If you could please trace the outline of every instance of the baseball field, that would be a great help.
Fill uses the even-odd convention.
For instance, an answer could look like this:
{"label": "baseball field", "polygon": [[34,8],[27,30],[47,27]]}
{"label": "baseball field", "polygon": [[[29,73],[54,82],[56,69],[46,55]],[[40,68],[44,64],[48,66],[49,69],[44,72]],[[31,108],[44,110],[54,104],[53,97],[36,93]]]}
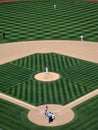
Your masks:
{"label": "baseball field", "polygon": [[[13,1],[11,0],[0,3],[0,32],[1,36],[0,43],[0,130],[47,130],[51,129],[56,130],[97,130],[98,126],[98,85],[98,52],[97,54],[98,47],[97,28],[98,18],[97,11],[98,13],[97,2],[66,0],[31,0]],[[46,104],[48,107],[49,111],[54,112],[56,119],[52,122],[48,124],[48,118],[45,116],[44,111]],[[84,37],[84,41],[80,41],[80,37],[82,34]],[[45,67],[48,67],[48,75],[45,71]],[[56,9],[54,9],[54,2],[56,5]],[[2,34],[5,33],[5,36]]]}

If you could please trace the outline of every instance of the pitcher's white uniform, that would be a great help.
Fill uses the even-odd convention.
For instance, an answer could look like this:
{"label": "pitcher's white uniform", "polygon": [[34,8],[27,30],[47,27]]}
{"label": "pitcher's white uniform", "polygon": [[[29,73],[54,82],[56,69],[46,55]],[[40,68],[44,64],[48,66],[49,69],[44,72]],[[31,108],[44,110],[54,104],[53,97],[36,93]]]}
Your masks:
{"label": "pitcher's white uniform", "polygon": [[82,34],[80,37],[81,41],[84,41],[84,36]]}
{"label": "pitcher's white uniform", "polygon": [[45,70],[46,70],[46,74],[48,74],[48,67],[46,67]]}

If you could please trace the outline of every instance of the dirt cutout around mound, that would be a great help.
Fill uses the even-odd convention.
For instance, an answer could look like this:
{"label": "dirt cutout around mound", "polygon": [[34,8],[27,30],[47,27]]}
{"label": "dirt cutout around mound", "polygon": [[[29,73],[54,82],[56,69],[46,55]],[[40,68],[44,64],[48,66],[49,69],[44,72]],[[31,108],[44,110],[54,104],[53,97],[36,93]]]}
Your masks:
{"label": "dirt cutout around mound", "polygon": [[[98,63],[98,43],[87,42],[83,41],[84,42],[78,41],[63,41],[59,40],[61,41],[35,41],[23,42],[19,42],[7,44],[0,44],[0,64],[3,64],[19,58],[26,57],[24,56],[30,55],[36,53],[48,53],[53,52],[65,55],[70,56],[81,59]],[[36,107],[34,106],[19,100],[6,95],[2,93],[0,93],[0,98],[5,99],[3,100],[9,101],[13,103],[28,109],[30,112],[28,113],[28,117],[30,121],[38,125],[45,126],[57,126],[65,124],[73,120],[75,116],[74,111],[73,113],[72,108],[89,99],[95,96],[96,95],[98,95],[98,89],[96,89],[96,90],[74,101],[64,106],[60,105],[50,104],[48,104]],[[48,105],[49,109],[49,111],[53,112],[55,114],[56,118],[52,123],[48,123],[48,120],[44,113],[44,110],[46,105]]]}
{"label": "dirt cutout around mound", "polygon": [[[80,98],[64,106],[60,105],[51,104],[47,104],[36,107],[34,106],[19,100],[12,97],[6,95],[2,93],[0,93],[0,98],[4,99],[5,100],[13,103],[23,107],[30,110],[30,112],[28,114],[28,119],[32,122],[38,125],[45,126],[57,126],[62,125],[68,123],[73,120],[74,116],[75,118],[75,114],[72,110],[72,108],[91,98],[95,96],[96,95],[98,95],[98,89],[97,89],[93,91],[88,94],[87,94],[84,96],[83,96]],[[54,113],[56,118],[55,119],[53,122],[49,123],[48,124],[48,119],[45,114],[45,106],[47,105],[49,109],[49,111]]]}

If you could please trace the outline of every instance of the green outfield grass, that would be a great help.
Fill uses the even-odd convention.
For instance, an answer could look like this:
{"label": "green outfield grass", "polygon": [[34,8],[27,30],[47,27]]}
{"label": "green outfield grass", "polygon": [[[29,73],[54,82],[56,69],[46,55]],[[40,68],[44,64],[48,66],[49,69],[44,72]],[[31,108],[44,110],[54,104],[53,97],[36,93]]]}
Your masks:
{"label": "green outfield grass", "polygon": [[[19,41],[38,40],[80,40],[80,35],[84,35],[86,41],[98,41],[98,14],[97,15],[98,9],[98,3],[96,2],[83,2],[79,1],[77,2],[74,0],[54,0],[56,1],[50,0],[36,0],[38,1],[28,0],[30,1],[20,2],[0,3],[0,43],[13,42]],[[6,32],[6,39],[2,39],[2,32]],[[56,11],[53,9],[53,5],[55,1],[57,7]]]}
{"label": "green outfield grass", "polygon": [[[27,118],[28,110],[27,110],[23,108],[13,104],[5,101],[5,100],[0,99],[0,128],[2,128],[2,130],[50,130],[50,127],[46,127],[38,126],[30,122],[29,121]],[[64,125],[57,127],[51,127],[51,130],[82,130],[97,130],[98,126],[98,122],[97,118],[98,112],[98,104],[95,103],[98,101],[98,96],[95,96],[95,97],[79,105],[72,110],[74,111],[76,116],[72,122],[65,125]]]}
{"label": "green outfield grass", "polygon": [[[98,64],[70,57],[54,53],[50,53],[44,54],[37,53],[11,62],[4,64],[0,66],[0,77],[1,75],[0,82],[0,91],[7,94],[24,101],[34,105],[38,105],[50,103],[51,104],[60,104],[64,105],[88,93],[94,90],[94,89],[98,88]],[[50,72],[55,72],[59,74],[60,75],[60,79],[52,82],[42,82],[34,79],[34,75],[41,72],[45,72],[45,67],[48,66]]]}

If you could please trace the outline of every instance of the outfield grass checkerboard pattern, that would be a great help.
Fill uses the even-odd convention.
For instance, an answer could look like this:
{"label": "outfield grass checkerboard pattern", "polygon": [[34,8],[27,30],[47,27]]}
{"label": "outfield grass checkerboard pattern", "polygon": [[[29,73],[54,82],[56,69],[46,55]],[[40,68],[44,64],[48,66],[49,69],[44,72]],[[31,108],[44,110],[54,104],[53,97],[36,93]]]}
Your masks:
{"label": "outfield grass checkerboard pattern", "polygon": [[[98,3],[90,2],[76,2],[72,0],[55,0],[56,6],[57,4],[57,8],[55,11],[53,8],[54,1],[50,0],[43,0],[39,1],[34,1],[18,2],[4,3],[0,3],[0,35],[1,33],[0,43],[9,42],[19,41],[38,40],[55,40],[53,39],[60,40],[80,40],[80,35],[84,35],[86,41],[98,41],[98,14],[97,15],[98,9]],[[6,39],[2,39],[2,32],[6,32]]]}
{"label": "outfield grass checkerboard pattern", "polygon": [[[50,104],[54,103],[55,104],[61,104],[63,105],[68,103],[80,97],[97,88],[98,88],[98,65],[94,63],[88,62],[74,58],[54,53],[40,54],[39,52],[38,54],[34,54],[11,62],[0,66],[0,76],[1,74],[0,83],[0,91],[19,99],[27,102],[34,105],[38,105],[50,103]],[[49,71],[58,73],[61,77],[59,80],[51,82],[42,82],[34,79],[34,75],[41,72],[45,72],[45,66],[49,66]]]}

